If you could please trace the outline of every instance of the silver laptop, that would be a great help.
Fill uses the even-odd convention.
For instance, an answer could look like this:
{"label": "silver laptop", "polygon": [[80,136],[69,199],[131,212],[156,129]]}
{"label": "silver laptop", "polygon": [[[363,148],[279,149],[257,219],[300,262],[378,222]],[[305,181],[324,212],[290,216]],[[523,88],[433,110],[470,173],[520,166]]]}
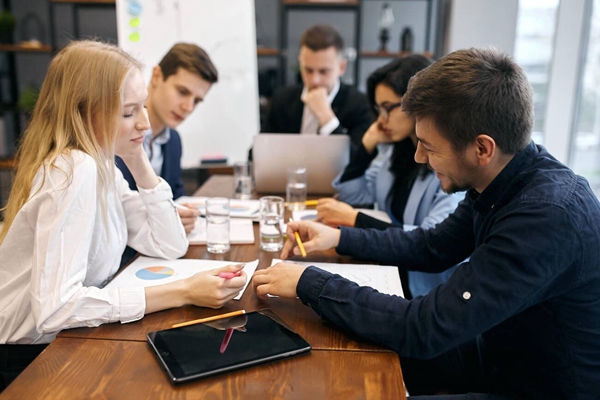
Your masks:
{"label": "silver laptop", "polygon": [[329,195],[335,192],[331,183],[336,176],[348,164],[350,153],[350,138],[346,135],[333,135],[329,136],[290,134],[259,134],[254,137],[253,148],[253,158],[256,189],[257,193],[285,193],[286,185],[286,172],[289,167],[295,167],[306,166],[308,175],[307,192],[311,194]]}

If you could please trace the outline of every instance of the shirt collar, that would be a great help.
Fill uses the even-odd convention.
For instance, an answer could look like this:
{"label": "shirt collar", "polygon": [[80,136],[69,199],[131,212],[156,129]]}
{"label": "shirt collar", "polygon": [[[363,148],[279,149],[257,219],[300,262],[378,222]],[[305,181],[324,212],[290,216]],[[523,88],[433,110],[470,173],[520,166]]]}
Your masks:
{"label": "shirt collar", "polygon": [[[166,127],[165,128],[162,132],[157,135],[153,142],[153,144],[158,145],[162,145],[167,143],[170,139],[170,128]],[[145,142],[146,146],[150,146],[153,137],[153,133],[152,129],[149,129],[145,131],[144,144]]]}
{"label": "shirt collar", "polygon": [[[332,103],[339,91],[341,84],[339,78],[331,91],[328,95],[328,100],[330,104]],[[305,98],[308,92],[308,88],[304,85],[301,95],[301,99]]]}
{"label": "shirt collar", "polygon": [[[539,150],[532,140],[528,146],[516,154],[513,158],[487,187],[486,187],[480,195],[475,189],[470,189],[468,193],[471,199],[475,200],[474,209],[480,213],[486,213],[494,207],[503,196],[510,195],[509,198],[512,198],[511,193],[520,190],[521,185],[514,185],[515,178],[527,167],[532,163]],[[511,192],[507,192],[510,187]]]}

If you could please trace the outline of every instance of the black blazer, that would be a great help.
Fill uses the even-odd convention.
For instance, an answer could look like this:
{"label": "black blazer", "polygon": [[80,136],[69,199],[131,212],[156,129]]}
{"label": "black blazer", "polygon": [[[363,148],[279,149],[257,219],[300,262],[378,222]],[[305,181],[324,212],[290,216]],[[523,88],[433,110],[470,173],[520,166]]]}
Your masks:
{"label": "black blazer", "polygon": [[[374,120],[374,116],[366,96],[351,86],[341,83],[339,91],[332,103],[332,110],[341,123],[331,134],[348,134],[354,146],[359,146],[363,136]],[[262,133],[300,133],[304,104],[301,100],[302,84],[283,88],[274,93]]]}
{"label": "black blazer", "polygon": [[[169,141],[161,146],[163,155],[163,164],[160,175],[171,187],[173,194],[173,200],[184,195],[184,190],[183,186],[181,165],[182,149],[181,140],[177,131],[171,128]],[[116,166],[122,171],[124,178],[128,181],[129,185],[132,190],[137,190],[137,185],[131,173],[120,157],[116,157]]]}

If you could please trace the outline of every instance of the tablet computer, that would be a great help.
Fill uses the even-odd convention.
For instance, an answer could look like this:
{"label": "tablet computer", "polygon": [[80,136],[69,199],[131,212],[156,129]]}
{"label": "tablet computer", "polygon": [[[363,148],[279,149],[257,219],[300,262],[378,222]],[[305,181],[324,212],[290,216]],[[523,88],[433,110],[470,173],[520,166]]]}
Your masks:
{"label": "tablet computer", "polygon": [[302,354],[308,353],[312,347],[268,308],[241,315],[183,327],[153,332],[147,334],[147,342],[153,350],[172,383],[179,383]]}

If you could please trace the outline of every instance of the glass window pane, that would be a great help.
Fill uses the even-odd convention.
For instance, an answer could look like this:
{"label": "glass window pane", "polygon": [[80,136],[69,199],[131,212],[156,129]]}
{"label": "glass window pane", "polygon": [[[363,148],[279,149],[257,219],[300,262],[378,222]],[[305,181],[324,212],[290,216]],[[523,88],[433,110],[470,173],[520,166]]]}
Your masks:
{"label": "glass window pane", "polygon": [[533,88],[534,94],[534,102],[535,120],[533,132],[533,138],[536,143],[543,143],[543,131],[549,79],[549,68],[552,60],[556,18],[559,0],[519,0],[519,7],[515,47],[515,61],[521,65]]}
{"label": "glass window pane", "polygon": [[580,93],[578,113],[576,117],[575,131],[571,149],[570,163],[575,172],[587,178],[596,195],[600,197],[600,0],[594,0],[590,28],[588,46]]}

